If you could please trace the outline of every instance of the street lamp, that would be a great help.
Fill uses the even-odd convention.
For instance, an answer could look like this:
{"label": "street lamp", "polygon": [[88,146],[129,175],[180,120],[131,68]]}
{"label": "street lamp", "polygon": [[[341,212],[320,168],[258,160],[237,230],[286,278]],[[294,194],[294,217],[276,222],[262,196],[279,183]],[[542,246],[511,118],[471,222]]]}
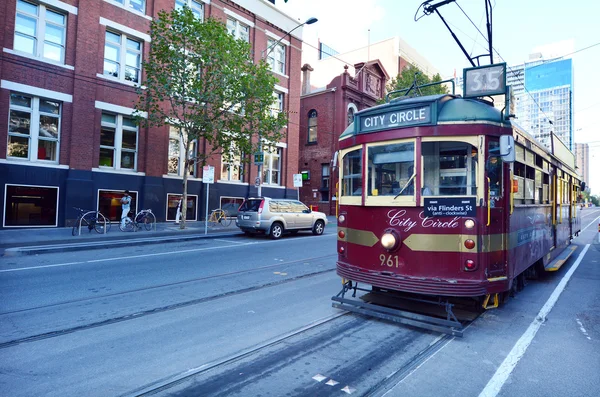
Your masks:
{"label": "street lamp", "polygon": [[[318,21],[318,19],[314,17],[310,17],[304,22],[296,26],[290,30],[286,33],[278,40],[264,51],[261,59],[266,61],[271,52],[280,44],[283,39],[289,35],[295,30],[305,25],[309,25],[314,23]],[[262,139],[259,134],[259,153],[263,155],[262,162],[257,164],[258,174],[255,181],[258,191],[258,197],[262,197],[262,165],[264,161],[264,156],[262,144]]]}

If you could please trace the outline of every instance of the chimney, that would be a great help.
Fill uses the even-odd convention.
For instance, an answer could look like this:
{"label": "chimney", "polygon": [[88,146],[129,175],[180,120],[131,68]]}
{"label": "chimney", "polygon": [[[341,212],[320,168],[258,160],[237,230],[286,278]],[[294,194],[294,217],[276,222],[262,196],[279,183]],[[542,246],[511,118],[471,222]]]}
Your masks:
{"label": "chimney", "polygon": [[310,76],[310,72],[314,70],[309,64],[304,64],[301,69],[302,73],[302,81],[303,79],[301,95],[305,95],[310,93],[311,91]]}

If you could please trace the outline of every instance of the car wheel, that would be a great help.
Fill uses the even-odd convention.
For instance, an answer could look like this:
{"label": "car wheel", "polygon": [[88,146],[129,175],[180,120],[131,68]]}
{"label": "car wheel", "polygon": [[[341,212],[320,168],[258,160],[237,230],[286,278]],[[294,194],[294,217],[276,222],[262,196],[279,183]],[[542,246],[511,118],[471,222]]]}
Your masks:
{"label": "car wheel", "polygon": [[323,221],[321,220],[319,220],[315,222],[313,229],[313,234],[316,235],[322,235],[324,231],[325,226]]}
{"label": "car wheel", "polygon": [[278,239],[282,236],[283,232],[283,225],[277,222],[272,224],[269,234],[271,238],[275,240]]}

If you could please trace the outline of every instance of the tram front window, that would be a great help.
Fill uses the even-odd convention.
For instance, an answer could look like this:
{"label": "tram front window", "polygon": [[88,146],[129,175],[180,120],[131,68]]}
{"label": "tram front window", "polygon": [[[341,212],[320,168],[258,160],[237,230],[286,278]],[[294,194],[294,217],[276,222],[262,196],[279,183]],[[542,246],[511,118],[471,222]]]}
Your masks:
{"label": "tram front window", "polygon": [[343,172],[342,195],[345,196],[362,196],[362,149],[357,149],[347,153],[343,159]]}
{"label": "tram front window", "polygon": [[410,196],[414,195],[415,172],[414,167],[414,142],[407,143],[389,144],[377,146],[372,146],[368,148],[368,194],[371,196]]}
{"label": "tram front window", "polygon": [[423,172],[423,188],[422,194],[425,196],[442,196],[477,195],[477,167],[478,155],[477,148],[470,144],[464,142],[450,141],[438,141],[436,142],[424,142],[422,146]]}

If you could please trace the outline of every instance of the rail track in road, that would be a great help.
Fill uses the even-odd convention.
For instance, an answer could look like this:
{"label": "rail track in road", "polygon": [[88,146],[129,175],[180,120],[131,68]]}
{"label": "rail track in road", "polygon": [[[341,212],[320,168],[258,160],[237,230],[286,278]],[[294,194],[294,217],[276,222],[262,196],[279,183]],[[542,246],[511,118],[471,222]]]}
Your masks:
{"label": "rail track in road", "polygon": [[[100,321],[37,334],[0,343],[0,349],[9,347],[24,343],[42,340],[89,329],[140,318],[142,317],[204,303],[220,299],[292,282],[328,273],[334,272],[335,268],[328,269],[311,272],[296,276],[212,295],[184,301],[111,318]],[[180,281],[161,284],[114,293],[65,301],[24,309],[0,313],[0,322],[12,314],[32,312],[43,309],[59,307],[72,304],[91,302],[166,288],[220,279],[263,271],[284,266],[295,266],[318,261],[337,256],[333,254],[310,258],[306,258],[257,267],[255,268],[217,274]]]}
{"label": "rail track in road", "polygon": [[[198,395],[227,396],[248,388],[265,378],[265,373],[280,371],[287,365],[291,365],[313,355],[317,355],[320,349],[329,350],[343,339],[354,336],[358,333],[369,334],[371,324],[380,324],[379,320],[345,312],[323,319],[259,345],[224,358],[157,381],[120,396],[123,397],[142,397],[159,395],[166,391],[171,395]],[[367,389],[351,393],[363,396],[381,396],[433,356],[455,337],[449,335],[423,331],[408,327],[392,324],[400,330],[395,337],[396,341],[378,349],[373,349],[371,353],[361,352],[356,355],[371,354],[369,361],[350,361],[350,351],[340,356],[340,367],[336,367],[337,373],[347,373],[349,377],[374,372],[373,364],[384,360],[394,353],[388,348],[395,345],[397,350],[402,350],[404,342],[423,336],[437,336],[429,343],[423,343],[423,348],[399,360],[399,364],[390,373],[388,372]],[[300,391],[296,388],[291,391],[279,390],[282,395],[299,395],[340,396],[340,388],[316,389],[321,385],[313,382],[304,390]],[[275,386],[265,386],[265,390],[275,390]],[[467,327],[478,318],[468,322]]]}

